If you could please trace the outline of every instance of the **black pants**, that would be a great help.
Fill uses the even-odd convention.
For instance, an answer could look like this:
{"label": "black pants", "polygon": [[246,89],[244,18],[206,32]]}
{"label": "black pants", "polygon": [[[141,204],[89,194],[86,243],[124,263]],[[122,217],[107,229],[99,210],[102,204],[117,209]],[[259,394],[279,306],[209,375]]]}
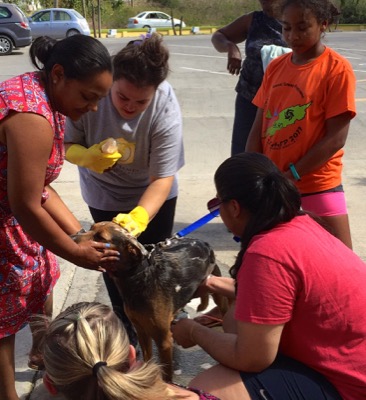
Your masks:
{"label": "black pants", "polygon": [[254,121],[256,116],[257,108],[252,102],[248,100],[238,93],[236,97],[235,104],[235,112],[233,128],[232,134],[231,155],[233,155],[244,152],[247,140]]}
{"label": "black pants", "polygon": [[[149,224],[147,228],[138,238],[139,242],[143,244],[153,244],[162,241],[172,236],[176,204],[177,198],[175,197],[165,202],[160,209],[154,218]],[[117,287],[107,273],[103,273],[103,277],[112,305],[114,311],[122,321],[128,333],[131,344],[135,346],[137,345],[137,336],[135,331],[124,310],[123,304],[123,300],[118,291]],[[110,221],[119,213],[128,213],[132,210],[104,211],[89,207],[94,222]]]}

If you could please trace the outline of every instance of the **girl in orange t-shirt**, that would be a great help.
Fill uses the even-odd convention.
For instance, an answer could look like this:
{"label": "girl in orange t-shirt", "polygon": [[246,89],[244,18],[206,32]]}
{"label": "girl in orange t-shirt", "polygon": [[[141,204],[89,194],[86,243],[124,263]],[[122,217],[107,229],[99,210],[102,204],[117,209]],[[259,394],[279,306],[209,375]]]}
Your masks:
{"label": "girl in orange t-shirt", "polygon": [[263,153],[276,163],[279,168],[291,179],[293,179],[302,195],[302,208],[321,217],[334,235],[351,248],[352,244],[345,198],[341,180],[343,148],[348,134],[351,119],[356,115],[355,104],[355,77],[350,63],[336,52],[322,44],[321,39],[327,28],[331,13],[331,3],[327,0],[286,0],[283,6],[281,22],[283,26],[283,36],[293,51],[272,61],[267,68],[262,85],[253,101],[258,108],[257,116],[249,137],[246,150]]}

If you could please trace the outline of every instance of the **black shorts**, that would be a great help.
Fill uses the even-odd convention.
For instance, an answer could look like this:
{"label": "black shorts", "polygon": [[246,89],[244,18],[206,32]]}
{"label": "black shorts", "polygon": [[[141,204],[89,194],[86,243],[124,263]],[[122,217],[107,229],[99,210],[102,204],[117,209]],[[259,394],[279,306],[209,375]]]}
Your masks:
{"label": "black shorts", "polygon": [[277,357],[274,363],[269,367],[260,373],[250,373],[240,372],[241,377],[252,400],[343,400],[332,384],[323,376],[317,372],[301,363],[282,355]]}

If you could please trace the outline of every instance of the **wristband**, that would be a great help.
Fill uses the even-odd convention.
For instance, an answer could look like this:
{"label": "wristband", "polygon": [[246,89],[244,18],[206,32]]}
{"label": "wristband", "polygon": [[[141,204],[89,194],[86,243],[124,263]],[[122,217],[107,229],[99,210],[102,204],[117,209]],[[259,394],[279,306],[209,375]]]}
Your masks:
{"label": "wristband", "polygon": [[293,176],[296,181],[300,181],[301,179],[301,178],[296,169],[294,164],[292,163],[290,163],[289,166],[289,168]]}

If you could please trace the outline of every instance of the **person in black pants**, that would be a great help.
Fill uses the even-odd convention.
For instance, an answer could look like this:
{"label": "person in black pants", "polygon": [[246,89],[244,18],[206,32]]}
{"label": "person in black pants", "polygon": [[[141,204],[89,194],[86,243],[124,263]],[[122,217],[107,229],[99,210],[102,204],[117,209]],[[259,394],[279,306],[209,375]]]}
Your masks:
{"label": "person in black pants", "polygon": [[[154,244],[171,236],[178,193],[178,171],[184,164],[184,156],[182,132],[182,120],[179,104],[172,87],[166,80],[169,70],[169,52],[162,42],[163,38],[155,33],[129,43],[113,57],[113,84],[109,94],[98,102],[98,107],[76,121],[70,119],[66,120],[65,139],[66,159],[79,167],[81,192],[95,222],[112,220],[127,230],[143,244]],[[124,313],[122,300],[113,282],[108,276],[103,275],[114,309],[125,324],[132,343],[136,344],[137,340],[133,328]]]}

